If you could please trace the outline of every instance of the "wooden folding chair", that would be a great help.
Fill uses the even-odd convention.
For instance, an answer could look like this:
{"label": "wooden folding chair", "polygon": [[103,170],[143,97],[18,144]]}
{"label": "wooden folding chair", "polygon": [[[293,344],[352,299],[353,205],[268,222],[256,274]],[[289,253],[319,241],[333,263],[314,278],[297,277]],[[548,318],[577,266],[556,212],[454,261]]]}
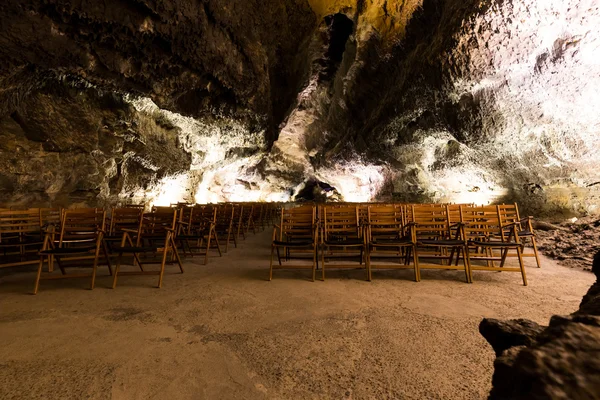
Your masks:
{"label": "wooden folding chair", "polygon": [[[39,264],[33,294],[37,294],[41,280],[46,279],[78,278],[85,277],[91,277],[90,289],[94,288],[99,256],[103,249],[110,275],[112,272],[110,262],[106,249],[102,247],[106,212],[102,209],[91,208],[83,209],[64,210],[60,225],[60,234],[56,234],[54,226],[50,226],[45,235],[42,249],[39,253]],[[71,261],[81,261],[87,259],[92,259],[92,272],[67,274],[66,269]],[[42,268],[45,257],[49,264],[56,260],[62,274],[42,276]]]}
{"label": "wooden folding chair", "polygon": [[253,217],[255,206],[254,204],[246,203],[242,205],[240,226],[241,230],[241,236],[245,239],[247,232],[248,234],[251,230],[253,234],[256,234],[256,231],[254,223],[254,217]]}
{"label": "wooden folding chair", "polygon": [[[469,206],[461,206],[461,229],[464,237],[468,242],[467,261],[471,271],[478,270],[516,272],[521,273],[524,286],[528,286],[522,256],[522,245],[519,241],[517,226],[517,221],[510,226],[501,224],[499,206],[483,206],[479,207]],[[507,255],[511,250],[516,252],[519,263],[519,268],[505,266]],[[473,264],[477,260],[486,261],[486,265]],[[501,265],[495,266],[494,261],[499,261]],[[494,250],[499,251],[500,256],[494,254]],[[508,237],[504,234],[509,231]]]}
{"label": "wooden folding chair", "polygon": [[[116,267],[114,272],[112,288],[116,287],[119,275],[158,275],[159,277],[157,288],[161,288],[168,256],[171,255],[171,261],[175,259],[182,274],[184,271],[177,249],[175,241],[175,230],[177,218],[177,210],[173,208],[169,209],[160,209],[154,212],[144,214],[139,231],[125,228],[122,229],[123,233],[122,239],[120,245],[113,247],[113,251],[118,254]],[[121,272],[120,269],[123,259],[123,254],[128,254],[133,255],[134,259],[140,270],[138,271],[129,271]],[[148,264],[160,264],[160,269],[157,271],[148,271],[143,268]],[[154,257],[159,256],[159,259],[152,258],[148,258],[149,255]],[[135,243],[132,237],[136,237]]]}
{"label": "wooden folding chair", "polygon": [[217,214],[215,224],[215,230],[218,240],[220,237],[221,243],[225,243],[224,253],[228,251],[229,242],[233,241],[235,247],[237,248],[237,240],[236,233],[234,230],[235,206],[231,204],[220,204],[217,208]]}
{"label": "wooden folding chair", "polygon": [[[207,264],[209,252],[211,248],[217,248],[219,256],[223,256],[221,250],[216,232],[217,216],[218,207],[210,205],[196,205],[192,207],[186,207],[181,210],[182,217],[178,223],[178,229],[177,240],[181,243],[184,256],[186,255],[185,247],[187,247],[191,256],[196,255],[204,255],[204,265]],[[204,250],[204,252],[200,251],[194,253],[193,249]]]}
{"label": "wooden folding chair", "polygon": [[[336,268],[363,268],[363,257],[366,252],[366,241],[359,223],[358,206],[331,206],[327,205],[322,207],[322,215],[321,256],[322,280],[325,281],[325,271],[327,267]],[[358,258],[358,265],[354,264],[335,264],[327,263],[328,260],[336,259],[349,260]]]}
{"label": "wooden folding chair", "polygon": [[[459,228],[459,225],[450,223],[448,206],[439,204],[429,204],[425,205],[410,205],[411,212],[408,217],[415,225],[416,246],[419,262],[419,270],[428,269],[462,270],[465,272],[466,282],[471,283],[471,276],[468,262],[465,257],[467,251],[467,242],[462,236],[462,232]],[[454,254],[459,255],[463,254],[463,265],[453,265]],[[440,263],[426,263],[421,261],[421,259],[438,260]]]}
{"label": "wooden folding chair", "polygon": [[[143,208],[137,207],[133,208],[127,207],[122,207],[118,208],[113,208],[110,214],[107,234],[105,234],[103,239],[110,254],[115,254],[112,248],[120,243],[122,239],[124,230],[133,231],[138,231],[141,229],[143,213]],[[137,240],[137,236],[133,236],[133,240]]]}
{"label": "wooden folding chair", "polygon": [[319,228],[316,219],[316,207],[313,205],[307,205],[286,209],[282,208],[280,212],[280,220],[279,225],[274,226],[272,238],[271,255],[269,276],[269,280],[272,280],[274,267],[273,264],[274,253],[277,253],[279,267],[278,265],[277,269],[289,268],[293,269],[300,268],[308,268],[308,266],[283,266],[280,249],[283,249],[286,261],[291,258],[292,252],[307,252],[312,253],[312,263],[309,268],[312,268],[312,280],[315,280],[316,269],[317,265],[318,235]]}
{"label": "wooden folding chair", "polygon": [[[366,255],[368,276],[368,280],[371,281],[373,268],[385,268],[402,269],[413,268],[415,275],[415,282],[420,280],[418,257],[416,251],[416,238],[413,224],[403,224],[403,206],[399,205],[369,205],[367,209],[367,219],[365,232],[367,245],[366,250]],[[393,264],[389,263],[382,264],[380,263],[373,265],[372,260],[378,256],[383,256],[387,258],[394,258],[399,261]],[[411,267],[409,259],[411,253],[413,257],[413,264]]]}
{"label": "wooden folding chair", "polygon": [[[517,203],[506,205],[499,205],[500,218],[502,226],[508,228],[508,230],[503,229],[504,235],[509,236],[512,224],[517,223],[516,225],[519,239],[521,243],[524,247],[522,257],[534,257],[538,268],[541,267],[536,240],[536,235],[532,224],[533,218],[532,216],[522,218],[520,217]],[[533,252],[526,252],[525,249],[528,241],[530,241]],[[509,256],[514,255],[514,253],[507,255]]]}
{"label": "wooden folding chair", "polygon": [[44,234],[42,230],[42,226],[40,208],[25,210],[10,210],[0,211],[0,268],[36,264],[40,261],[38,253],[41,249],[44,243]]}

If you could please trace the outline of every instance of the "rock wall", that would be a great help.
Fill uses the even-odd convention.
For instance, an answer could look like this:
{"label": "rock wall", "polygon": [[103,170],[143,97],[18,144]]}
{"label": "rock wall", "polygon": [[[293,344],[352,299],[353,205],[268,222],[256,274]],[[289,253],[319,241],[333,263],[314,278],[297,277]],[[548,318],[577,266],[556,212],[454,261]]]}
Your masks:
{"label": "rock wall", "polygon": [[129,194],[138,188],[147,189],[156,185],[161,178],[189,170],[192,159],[190,153],[185,151],[179,139],[179,128],[156,115],[139,113],[120,96],[110,92],[100,92],[96,89],[77,83],[57,80],[38,90],[22,101],[18,110],[0,119],[0,203],[12,205],[33,206],[104,205],[128,200]]}
{"label": "rock wall", "polygon": [[[181,142],[166,149],[186,153],[190,161],[167,168],[153,164],[158,173],[148,180],[116,168],[121,157],[104,148],[102,135],[74,133],[85,145],[72,147],[62,139],[35,150],[39,156],[72,153],[88,168],[89,186],[82,183],[37,187],[36,192],[57,193],[45,199],[74,196],[81,189],[89,201],[118,198],[176,200],[289,200],[313,181],[334,187],[342,199],[353,201],[386,200],[474,202],[519,201],[527,213],[598,213],[600,194],[596,170],[599,163],[600,114],[594,111],[600,106],[600,33],[600,10],[594,0],[552,0],[531,3],[524,0],[283,0],[271,1],[111,0],[107,2],[29,0],[0,6],[0,58],[0,118],[11,143],[3,145],[9,151],[18,142],[35,140],[34,129],[68,132],[95,130],[107,110],[92,101],[80,106],[87,116],[61,122],[62,128],[46,128],[44,119],[33,115],[41,96],[60,114],[71,115],[72,103],[51,89],[63,78],[85,82],[103,93],[113,93],[129,102],[133,119],[154,113],[179,128],[172,136]],[[22,201],[30,186],[16,167],[2,169],[4,202]],[[56,175],[69,165],[65,158],[52,163]],[[164,137],[160,123],[148,136]],[[142,159],[153,144],[138,149]],[[98,161],[98,148],[110,161]],[[27,134],[21,125],[33,125]]]}

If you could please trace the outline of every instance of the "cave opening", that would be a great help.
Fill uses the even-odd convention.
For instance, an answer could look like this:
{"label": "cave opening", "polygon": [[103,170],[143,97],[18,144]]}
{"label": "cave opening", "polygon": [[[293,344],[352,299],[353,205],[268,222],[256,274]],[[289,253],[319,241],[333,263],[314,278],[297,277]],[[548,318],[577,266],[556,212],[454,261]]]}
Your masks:
{"label": "cave opening", "polygon": [[335,201],[340,199],[337,189],[329,184],[315,179],[308,179],[294,197],[294,201],[301,202],[312,202],[323,203],[329,201]]}
{"label": "cave opening", "polygon": [[324,17],[323,22],[326,27],[326,35],[327,47],[323,57],[319,62],[324,67],[320,77],[322,80],[329,79],[335,74],[342,60],[346,48],[346,44],[353,32],[354,28],[354,22],[344,14],[338,13]]}

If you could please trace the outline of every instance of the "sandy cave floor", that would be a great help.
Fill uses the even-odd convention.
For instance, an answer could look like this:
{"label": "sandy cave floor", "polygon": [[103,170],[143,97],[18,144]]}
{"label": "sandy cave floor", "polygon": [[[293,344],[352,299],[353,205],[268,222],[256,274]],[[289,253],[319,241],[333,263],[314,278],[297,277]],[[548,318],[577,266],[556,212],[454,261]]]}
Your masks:
{"label": "sandy cave floor", "polygon": [[116,290],[108,289],[111,281],[104,266],[94,291],[86,290],[88,279],[43,281],[38,296],[29,295],[33,285],[34,273],[21,269],[14,273],[3,271],[0,276],[0,399],[60,398],[167,399],[290,399],[329,398],[472,399],[485,398],[491,386],[494,352],[477,331],[481,317],[508,318],[527,318],[546,325],[551,315],[572,313],[595,278],[590,272],[562,267],[545,257],[541,269],[534,268],[533,259],[527,259],[529,287],[522,287],[520,273],[474,272],[474,284],[466,284],[460,271],[423,270],[421,283],[413,283],[411,271],[374,271],[374,282],[365,282],[363,270],[328,271],[327,282],[309,282],[309,271],[275,271],[275,280],[267,282],[270,231],[251,237],[220,259],[214,256],[205,267],[199,257],[185,260],[186,273],[180,274],[171,266],[162,289],[153,288],[157,277],[122,277]]}

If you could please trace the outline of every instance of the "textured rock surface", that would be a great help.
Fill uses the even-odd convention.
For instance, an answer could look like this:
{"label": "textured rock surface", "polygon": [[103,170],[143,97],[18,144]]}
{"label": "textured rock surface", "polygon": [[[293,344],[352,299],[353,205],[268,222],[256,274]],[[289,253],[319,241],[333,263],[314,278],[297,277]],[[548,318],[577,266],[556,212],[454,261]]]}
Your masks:
{"label": "textured rock surface", "polygon": [[[600,280],[597,280],[584,297],[578,311],[567,317],[553,316],[548,327],[544,329],[533,322],[525,320],[500,321],[485,319],[480,323],[480,331],[496,351],[497,356],[490,399],[600,399],[600,312]],[[593,271],[600,279],[600,252],[594,258]]]}
{"label": "textured rock surface", "polygon": [[[594,0],[549,0],[545,2],[452,0],[282,0],[270,1],[112,0],[105,2],[27,0],[0,6],[0,58],[0,117],[5,118],[30,106],[32,99],[66,76],[85,80],[101,91],[119,91],[141,107],[177,121],[181,143],[192,159],[188,167],[168,173],[150,185],[138,181],[125,193],[136,198],[167,198],[161,194],[179,188],[173,201],[191,197],[209,200],[289,199],[310,180],[332,184],[345,200],[402,199],[485,203],[492,200],[519,201],[524,209],[549,214],[560,212],[597,213],[600,196],[596,170],[600,164],[599,141],[600,43],[600,9]],[[18,199],[27,188],[14,183],[16,172],[8,172],[3,191],[5,200]],[[229,138],[218,142],[219,159],[208,157],[215,143],[210,134]],[[87,147],[80,155],[83,164],[96,164]],[[178,115],[150,106],[146,98]],[[65,121],[61,130],[67,133],[74,121]],[[59,97],[51,101],[57,107],[64,103]],[[98,182],[83,190],[97,190]]]}

